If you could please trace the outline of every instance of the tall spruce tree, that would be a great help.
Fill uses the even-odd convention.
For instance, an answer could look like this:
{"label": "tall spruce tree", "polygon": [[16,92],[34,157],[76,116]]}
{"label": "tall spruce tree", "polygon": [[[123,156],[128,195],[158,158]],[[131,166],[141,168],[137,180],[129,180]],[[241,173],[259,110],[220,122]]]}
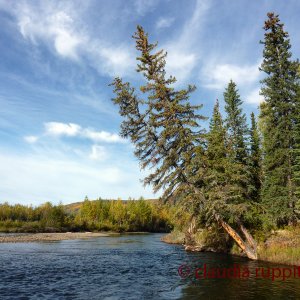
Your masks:
{"label": "tall spruce tree", "polygon": [[209,132],[207,135],[207,150],[206,154],[207,158],[207,172],[205,178],[205,184],[209,202],[218,201],[225,202],[229,196],[225,194],[227,189],[224,189],[228,182],[227,169],[228,171],[228,160],[226,142],[226,131],[224,127],[222,117],[219,108],[219,104],[218,99],[213,110],[213,114],[210,123],[209,128]]}
{"label": "tall spruce tree", "polygon": [[254,113],[252,111],[251,116],[250,141],[250,151],[249,164],[251,177],[250,178],[250,199],[252,199],[257,202],[261,201],[260,200],[261,182],[262,179],[261,168],[262,159],[261,154],[260,138],[255,117]]}
{"label": "tall spruce tree", "polygon": [[246,122],[246,116],[243,112],[242,107],[243,101],[241,100],[235,83],[231,80],[228,85],[224,92],[225,110],[227,114],[225,121],[225,125],[228,133],[228,141],[231,145],[231,151],[229,155],[233,165],[235,166],[234,170],[235,174],[235,184],[239,186],[240,194],[235,196],[245,200],[249,197],[250,178],[250,174],[248,164],[248,156],[246,144],[246,138],[248,134],[248,130]]}
{"label": "tall spruce tree", "polygon": [[246,165],[247,163],[247,152],[245,140],[248,133],[248,130],[246,122],[246,115],[243,113],[242,108],[243,101],[241,100],[235,83],[231,80],[228,85],[224,93],[225,109],[227,116],[225,120],[226,128],[228,131],[228,136],[231,141],[234,152],[235,160],[240,163]]}
{"label": "tall spruce tree", "polygon": [[[141,163],[141,167],[151,169],[151,174],[144,179],[144,183],[152,185],[155,191],[163,189],[165,198],[178,195],[187,199],[194,199],[191,203],[193,214],[207,203],[204,191],[205,187],[204,176],[206,170],[205,147],[206,142],[204,132],[198,121],[207,119],[197,112],[202,106],[192,106],[189,101],[190,94],[195,90],[195,86],[189,86],[185,89],[175,90],[172,86],[176,80],[173,76],[167,77],[165,72],[166,54],[162,51],[154,52],[157,45],[149,43],[148,38],[142,27],[138,26],[136,32],[133,37],[136,42],[136,47],[141,55],[137,58],[139,62],[137,71],[143,74],[147,83],[139,88],[145,99],[141,99],[134,88],[127,82],[123,82],[122,78],[115,78],[113,83],[115,96],[113,102],[119,106],[119,112],[123,119],[121,126],[121,135],[126,138],[130,138],[135,146],[135,154]],[[227,232],[252,259],[257,259],[256,251],[248,242],[251,236],[242,225],[238,224],[246,238],[246,242],[242,240],[236,231],[222,219],[222,215],[213,210],[212,216],[216,222],[220,223]]]}
{"label": "tall spruce tree", "polygon": [[298,62],[292,60],[291,47],[288,33],[284,29],[279,17],[273,13],[268,13],[268,18],[265,23],[264,28],[265,32],[264,41],[260,41],[264,46],[263,55],[264,59],[260,69],[267,75],[261,82],[263,85],[260,93],[264,96],[265,103],[262,107],[261,116],[264,121],[263,129],[264,178],[262,190],[262,201],[271,212],[273,221],[279,225],[295,220],[294,206],[296,201],[295,194],[295,182],[293,178],[293,172],[295,141],[296,98],[296,94],[299,77],[297,73]]}
{"label": "tall spruce tree", "polygon": [[240,163],[232,159],[232,154],[234,150],[221,115],[218,100],[214,106],[213,115],[210,121],[210,129],[207,135],[207,150],[206,154],[207,162],[207,169],[205,175],[205,187],[208,200],[207,205],[208,209],[212,209],[217,211],[222,215],[224,219],[229,219],[233,220],[237,219],[241,220],[244,212],[250,208],[247,200],[243,195],[244,189],[239,182],[245,180],[245,176],[242,172]]}
{"label": "tall spruce tree", "polygon": [[[296,109],[295,128],[294,134],[295,140],[294,154],[294,158],[293,173],[294,177],[295,193],[296,197],[295,212],[298,218],[300,218],[300,84],[298,84],[297,95]],[[298,75],[300,78],[300,66],[298,66]]]}
{"label": "tall spruce tree", "polygon": [[[165,62],[166,53],[162,50],[154,52],[157,44],[149,43],[148,38],[142,27],[138,26],[136,32],[133,37],[136,42],[136,48],[139,52],[137,72],[142,73],[146,80],[146,84],[140,87],[142,94],[146,96],[146,100],[139,99],[135,91],[128,82],[124,83],[120,78],[116,78],[113,83],[116,96],[113,100],[120,108],[120,114],[125,118],[121,126],[121,135],[126,138],[130,138],[136,147],[135,154],[140,160],[142,169],[147,168],[154,170],[144,180],[145,185],[152,185],[155,192],[164,188],[164,197],[167,198],[183,190],[187,193],[194,188],[194,184],[191,180],[191,166],[197,150],[197,160],[203,151],[204,137],[204,131],[198,122],[207,119],[197,112],[203,105],[194,106],[188,101],[191,93],[196,89],[190,85],[186,88],[177,91],[171,86],[177,81],[173,76],[166,77]],[[201,188],[201,181],[198,177],[197,187]]]}
{"label": "tall spruce tree", "polygon": [[[207,162],[206,161],[207,167],[205,175],[205,186],[206,196],[208,200],[207,203],[206,208],[209,212],[212,210],[216,211],[224,216],[225,208],[231,198],[232,190],[230,173],[232,170],[228,154],[228,148],[226,130],[224,126],[219,107],[219,102],[217,100],[213,110],[213,114],[211,120],[210,119],[209,131],[207,135],[207,150],[206,154]],[[208,213],[208,215],[213,215],[212,213]]]}

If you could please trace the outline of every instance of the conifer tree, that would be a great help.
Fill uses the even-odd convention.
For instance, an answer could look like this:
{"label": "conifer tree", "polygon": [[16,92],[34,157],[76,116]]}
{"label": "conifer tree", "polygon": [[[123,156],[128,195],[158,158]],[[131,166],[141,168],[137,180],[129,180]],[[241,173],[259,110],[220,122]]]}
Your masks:
{"label": "conifer tree", "polygon": [[261,153],[260,138],[255,117],[254,113],[252,111],[251,116],[250,141],[250,153],[249,164],[251,177],[250,180],[250,199],[254,200],[254,201],[258,202],[260,201],[261,179],[261,164],[262,162]]}
{"label": "conifer tree", "polygon": [[212,117],[210,121],[209,132],[207,135],[207,150],[206,154],[207,158],[207,171],[205,175],[205,185],[206,193],[208,200],[208,208],[211,209],[211,208],[218,211],[223,210],[225,204],[228,199],[229,195],[228,182],[228,166],[229,168],[228,150],[226,144],[226,131],[223,122],[221,114],[219,108],[219,102],[217,101],[214,107]]}
{"label": "conifer tree", "polygon": [[250,174],[248,164],[248,155],[246,145],[246,138],[248,134],[248,130],[246,122],[246,115],[243,113],[242,108],[243,101],[241,100],[235,83],[231,80],[228,85],[224,93],[225,109],[227,115],[225,121],[225,125],[227,130],[228,136],[228,141],[231,145],[229,155],[233,165],[234,165],[234,170],[231,172],[235,172],[235,184],[239,186],[240,194],[235,196],[245,200],[250,196],[248,192],[250,180]]}
{"label": "conifer tree", "polygon": [[273,217],[273,221],[278,224],[284,224],[295,219],[294,209],[295,201],[295,182],[293,178],[294,151],[295,145],[295,139],[296,93],[299,77],[297,73],[298,62],[293,61],[291,57],[289,35],[284,29],[279,17],[273,13],[268,13],[268,18],[264,24],[265,36],[264,41],[260,41],[264,46],[263,55],[264,59],[260,69],[267,75],[261,82],[263,85],[261,92],[265,99],[265,103],[261,112],[261,116],[265,123],[263,129],[264,175],[264,180],[262,190],[262,198],[263,202],[270,210]]}
{"label": "conifer tree", "polygon": [[232,147],[232,143],[229,142],[229,137],[220,112],[219,106],[219,102],[217,101],[214,107],[213,115],[210,122],[210,130],[207,136],[207,150],[206,155],[207,163],[207,169],[205,175],[205,184],[206,194],[208,199],[207,206],[210,210],[212,209],[219,212],[224,219],[241,220],[243,213],[250,208],[247,202],[249,201],[243,196],[244,190],[239,181],[245,180],[245,176],[241,171],[241,164],[232,159],[232,154],[234,150]]}
{"label": "conifer tree", "polygon": [[[295,212],[298,218],[300,218],[300,84],[298,84],[297,93],[296,109],[295,128],[294,134],[295,142],[294,153],[293,151],[294,161],[293,170],[295,190],[296,201],[295,206]],[[300,78],[300,66],[298,66],[298,75]]]}
{"label": "conifer tree", "polygon": [[[197,151],[198,157],[204,144],[204,131],[198,122],[207,119],[197,112],[203,105],[194,106],[190,104],[188,100],[195,87],[190,85],[186,89],[176,90],[171,86],[177,81],[173,76],[167,77],[165,69],[165,58],[167,54],[162,51],[154,52],[157,44],[148,43],[148,36],[140,25],[133,37],[136,42],[136,48],[141,54],[137,59],[139,63],[137,69],[146,79],[146,84],[140,87],[141,92],[146,96],[146,100],[140,100],[129,83],[124,83],[120,78],[116,78],[113,84],[115,88],[114,92],[117,96],[113,100],[120,108],[120,115],[126,117],[121,126],[121,135],[125,138],[129,137],[136,147],[135,154],[140,160],[142,168],[155,169],[152,173],[143,180],[146,185],[152,185],[155,191],[165,189],[164,194],[166,198],[181,190],[193,190],[194,185],[187,173],[193,173],[191,169],[192,161],[195,157],[195,151]],[[198,178],[198,185],[201,185],[200,181]]]}
{"label": "conifer tree", "polygon": [[[176,90],[171,86],[177,81],[173,76],[167,77],[165,69],[165,60],[166,54],[162,51],[154,52],[157,45],[149,43],[148,38],[142,27],[138,26],[136,32],[133,37],[136,41],[136,48],[140,53],[137,71],[145,77],[147,83],[139,88],[144,99],[138,96],[136,90],[127,82],[123,82],[122,78],[115,78],[113,83],[115,96],[113,102],[119,106],[119,112],[123,119],[121,126],[121,136],[131,139],[135,147],[135,154],[141,163],[141,167],[151,169],[151,174],[144,179],[144,183],[152,185],[155,191],[163,189],[165,199],[175,195],[194,200],[191,203],[193,213],[199,211],[207,203],[204,191],[204,175],[207,168],[205,161],[205,133],[198,122],[206,118],[197,112],[203,106],[194,106],[190,104],[189,97],[196,87],[189,85],[186,89]],[[250,258],[257,259],[256,251],[247,245],[230,225],[226,223],[218,212],[212,210],[212,217],[221,224],[231,237],[233,237]],[[252,236],[242,227],[247,240]]]}
{"label": "conifer tree", "polygon": [[243,113],[242,108],[243,101],[241,100],[235,83],[231,80],[228,85],[224,93],[225,109],[227,116],[226,121],[225,119],[226,128],[228,131],[228,136],[232,143],[232,147],[234,151],[235,160],[245,165],[247,164],[247,153],[245,140],[248,133],[248,130],[246,122],[246,115]]}

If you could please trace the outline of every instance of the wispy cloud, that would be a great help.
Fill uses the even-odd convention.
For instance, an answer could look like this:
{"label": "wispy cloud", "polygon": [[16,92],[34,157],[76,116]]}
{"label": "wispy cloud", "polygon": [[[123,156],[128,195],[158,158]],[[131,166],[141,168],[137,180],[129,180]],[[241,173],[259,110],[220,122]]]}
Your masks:
{"label": "wispy cloud", "polygon": [[97,131],[93,129],[89,128],[82,128],[80,125],[72,123],[49,122],[44,124],[45,128],[45,134],[55,136],[62,136],[77,137],[89,139],[94,142],[120,143],[124,143],[126,141],[117,134],[112,133],[105,131]]}
{"label": "wispy cloud", "polygon": [[199,48],[195,50],[195,46],[198,42],[195,38],[200,32],[204,23],[208,12],[210,8],[210,1],[207,0],[203,1],[199,0],[196,1],[192,16],[184,24],[182,29],[178,35],[174,39],[167,42],[164,46],[162,47],[168,51],[167,63],[166,68],[169,74],[174,75],[178,80],[178,82],[184,83],[190,79],[192,72],[196,66],[199,61],[199,55],[200,57]]}
{"label": "wispy cloud", "polygon": [[37,143],[38,137],[36,136],[25,136],[24,139],[27,143],[34,144],[36,141]]}
{"label": "wispy cloud", "polygon": [[[122,45],[117,46],[109,41],[109,39],[102,39],[95,37],[92,31],[87,29],[85,25],[84,13],[77,9],[72,2],[58,2],[54,1],[41,5],[35,4],[28,2],[19,2],[14,5],[9,6],[8,11],[15,16],[19,30],[24,39],[26,39],[37,46],[41,43],[43,43],[53,50],[55,54],[61,57],[73,60],[79,63],[87,64],[101,74],[112,76],[128,74],[134,70],[135,61],[131,56],[131,51],[128,51],[129,47]],[[140,12],[149,5],[140,3]]]}
{"label": "wispy cloud", "polygon": [[98,161],[103,161],[107,159],[108,158],[108,154],[105,148],[105,147],[98,145],[93,145],[91,149],[91,151],[89,157],[90,159]]}
{"label": "wispy cloud", "polygon": [[68,124],[56,122],[49,122],[44,124],[45,128],[46,134],[57,136],[64,136],[62,135],[69,136],[75,136],[81,133],[81,126],[77,125],[78,124],[68,123]]}
{"label": "wispy cloud", "polygon": [[255,88],[255,89],[251,91],[247,94],[245,98],[245,102],[250,104],[254,104],[258,105],[264,101],[263,95],[262,97],[260,94],[260,88]]}
{"label": "wispy cloud", "polygon": [[241,86],[250,85],[259,81],[260,73],[258,68],[260,64],[249,65],[245,65],[219,64],[209,64],[201,71],[201,79],[203,86],[212,89],[223,89],[227,85],[230,80],[232,80]]}
{"label": "wispy cloud", "polygon": [[0,154],[1,173],[6,174],[1,181],[1,197],[0,201],[10,201],[10,203],[38,204],[47,201],[51,201],[57,203],[61,200],[65,203],[75,202],[83,200],[87,194],[90,199],[95,199],[99,197],[113,199],[120,197],[126,200],[129,196],[137,198],[142,195],[146,197],[153,197],[150,188],[144,189],[139,182],[139,178],[143,175],[138,171],[138,166],[125,160],[122,164],[114,163],[114,160],[109,161],[104,164],[100,165],[93,162],[89,164],[84,160],[80,161],[75,161],[68,157],[56,157],[52,152],[46,153],[38,153],[30,155],[24,155],[9,153],[3,153],[3,150]]}
{"label": "wispy cloud", "polygon": [[175,20],[175,18],[171,17],[163,17],[159,18],[155,25],[156,29],[160,29],[167,28],[171,26]]}
{"label": "wispy cloud", "polygon": [[84,42],[84,36],[80,35],[74,28],[74,20],[67,12],[61,11],[56,11],[52,8],[48,6],[41,10],[39,8],[35,10],[25,5],[23,6],[19,6],[19,10],[17,10],[18,25],[21,33],[24,38],[28,39],[34,43],[37,44],[39,40],[51,43],[58,54],[64,57],[75,59],[78,58],[78,49]]}
{"label": "wispy cloud", "polygon": [[57,202],[62,199],[67,202],[73,202],[83,199],[86,193],[98,198],[106,188],[106,186],[121,185],[125,177],[122,171],[116,167],[101,167],[103,168],[89,166],[83,162],[76,162],[69,159],[59,160],[54,157],[25,156],[19,156],[8,154],[4,156],[0,154],[0,160],[2,171],[7,174],[1,184],[2,186],[1,201],[6,201],[6,194],[10,201],[33,203],[45,201],[52,201]]}
{"label": "wispy cloud", "polygon": [[133,47],[130,47],[124,44],[116,46],[117,45],[108,45],[102,42],[96,40],[91,42],[90,43],[90,47],[86,49],[87,58],[100,74],[106,74],[112,77],[125,75],[130,76],[134,72],[135,68],[135,56]]}

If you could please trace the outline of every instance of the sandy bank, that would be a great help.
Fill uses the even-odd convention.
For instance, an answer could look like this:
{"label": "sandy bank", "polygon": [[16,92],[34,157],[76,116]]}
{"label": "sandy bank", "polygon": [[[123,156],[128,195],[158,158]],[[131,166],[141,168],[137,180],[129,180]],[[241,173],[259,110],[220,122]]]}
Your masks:
{"label": "sandy bank", "polygon": [[47,233],[21,234],[17,234],[19,233],[13,234],[1,235],[0,238],[0,243],[8,243],[29,242],[53,241],[69,240],[76,239],[86,239],[98,237],[106,237],[112,235],[108,233],[103,233],[81,232],[67,232],[65,233]]}

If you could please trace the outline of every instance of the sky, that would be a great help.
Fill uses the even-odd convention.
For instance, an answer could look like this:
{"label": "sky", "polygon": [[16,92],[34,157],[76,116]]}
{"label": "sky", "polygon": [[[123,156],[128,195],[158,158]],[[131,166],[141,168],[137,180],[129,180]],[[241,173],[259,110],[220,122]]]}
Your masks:
{"label": "sky", "polygon": [[0,199],[0,203],[5,202],[37,205],[46,201],[67,203],[82,201],[86,195],[91,199],[140,198],[151,198],[160,196],[160,192],[153,194],[151,187],[144,187],[141,180],[149,171],[140,169],[139,161],[133,155],[133,145],[119,136],[120,117],[117,108],[112,102],[113,92],[109,85],[117,75],[139,87],[143,80],[136,72],[136,51],[132,36],[138,24],[143,26],[152,42],[159,41],[158,48],[168,51],[166,71],[177,78],[176,88],[184,87],[188,84],[194,84],[198,87],[191,97],[192,104],[203,104],[202,114],[210,118],[214,102],[218,99],[223,110],[223,92],[230,79],[235,81],[244,104],[243,108],[248,117],[252,111],[258,114],[260,81],[264,76],[258,69],[262,60],[262,45],[258,42],[263,39],[264,32],[262,28],[268,11],[278,13],[290,36],[294,58],[300,57],[300,38],[299,31],[300,1],[296,0],[133,0],[85,0],[45,1],[0,0]]}

